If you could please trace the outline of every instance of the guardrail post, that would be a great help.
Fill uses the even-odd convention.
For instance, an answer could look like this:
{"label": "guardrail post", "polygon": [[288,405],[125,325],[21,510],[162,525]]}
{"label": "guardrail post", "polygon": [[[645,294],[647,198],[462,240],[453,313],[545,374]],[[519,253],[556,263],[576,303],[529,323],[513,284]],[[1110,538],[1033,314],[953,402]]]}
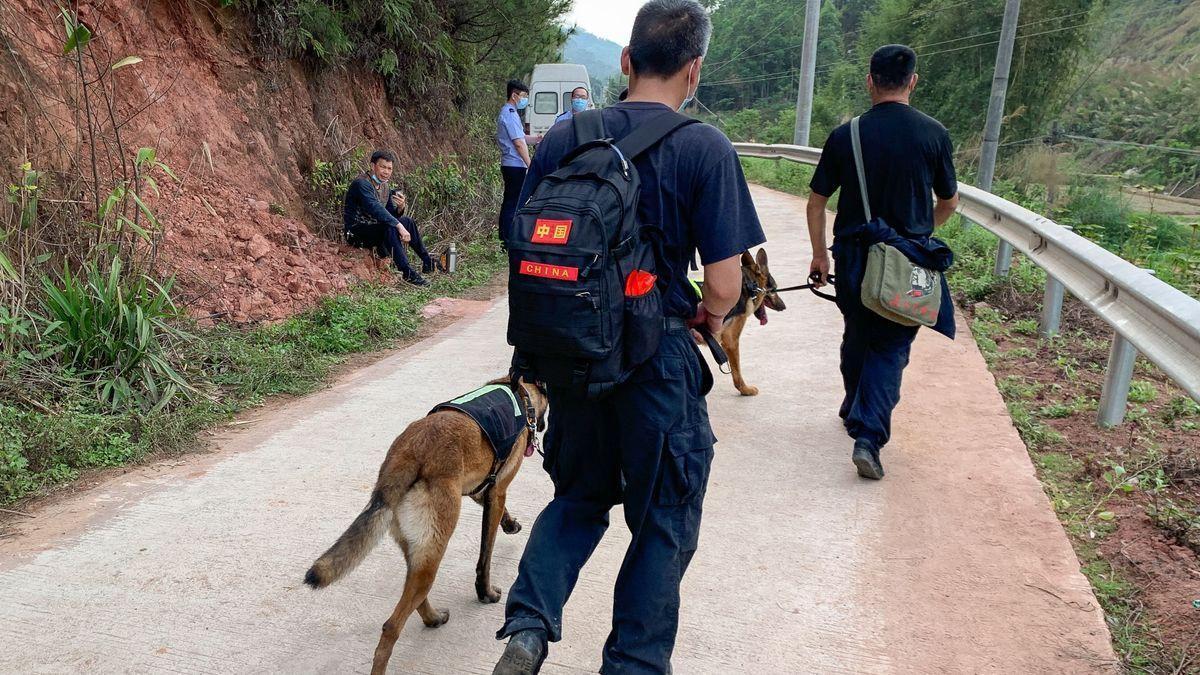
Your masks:
{"label": "guardrail post", "polygon": [[[1134,345],[1115,331],[1099,405],[1098,421],[1101,426],[1108,427],[1115,426],[1123,422],[1135,363],[1138,353]],[[1143,268],[1150,276],[1156,276],[1156,271],[1149,268]]]}
{"label": "guardrail post", "polygon": [[1131,381],[1138,352],[1131,342],[1118,333],[1114,333],[1103,388],[1099,403],[1098,422],[1101,427],[1110,427],[1118,425],[1124,420]]}
{"label": "guardrail post", "polygon": [[1041,337],[1048,338],[1058,334],[1060,329],[1062,305],[1064,298],[1064,286],[1059,280],[1047,274],[1042,311],[1041,315],[1039,333]]}
{"label": "guardrail post", "polygon": [[[1041,316],[1039,328],[1039,335],[1043,338],[1049,338],[1059,333],[1061,322],[1061,313],[1065,289],[1061,282],[1047,272],[1046,282]],[[1071,230],[1071,226],[1061,226],[1067,230]]]}
{"label": "guardrail post", "polygon": [[1001,239],[997,251],[994,272],[995,276],[1002,277],[1007,276],[1010,270],[1013,251],[1012,245]]}

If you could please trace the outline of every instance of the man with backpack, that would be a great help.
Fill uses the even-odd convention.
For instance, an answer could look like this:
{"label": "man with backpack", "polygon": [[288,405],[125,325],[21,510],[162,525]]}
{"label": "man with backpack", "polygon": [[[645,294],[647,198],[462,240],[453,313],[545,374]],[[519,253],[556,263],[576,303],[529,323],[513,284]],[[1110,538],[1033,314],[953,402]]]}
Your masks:
{"label": "man with backpack", "polygon": [[[885,45],[873,53],[866,83],[873,107],[851,123],[841,125],[830,134],[811,182],[806,214],[813,252],[811,271],[824,283],[831,267],[826,245],[826,207],[830,196],[841,189],[834,229],[835,288],[845,323],[840,366],[846,393],[839,413],[850,436],[855,439],[852,461],[861,477],[878,480],[884,476],[879,450],[889,441],[891,413],[899,401],[902,374],[919,326],[898,324],[863,305],[862,284],[869,247],[883,240],[921,256],[940,255],[949,266],[949,249],[929,235],[955,212],[958,202],[952,143],[942,124],[908,105],[917,81],[915,52],[906,45]],[[953,337],[953,313],[947,291],[935,330]],[[930,270],[914,267],[912,286],[906,295],[919,297]],[[862,163],[856,162],[856,144]],[[945,284],[939,270],[937,283]]]}
{"label": "man with backpack", "polygon": [[[679,619],[679,584],[697,546],[702,504],[715,444],[704,398],[713,381],[689,329],[716,335],[741,292],[740,253],[765,241],[735,150],[722,132],[676,113],[694,96],[711,30],[708,14],[696,0],[651,0],[639,10],[621,64],[630,81],[628,99],[603,110],[587,110],[548,131],[530,168],[507,244],[510,257],[510,326],[515,371],[547,384],[553,411],[545,437],[545,466],[555,485],[555,495],[534,524],[506,605],[506,621],[496,637],[510,639],[493,673],[500,675],[537,673],[551,643],[563,637],[562,611],[584,565],[607,529],[611,507],[621,502],[632,539],[615,585],[612,628],[603,650],[602,673],[668,673]],[[685,274],[697,250],[704,269],[705,297],[698,304]]]}

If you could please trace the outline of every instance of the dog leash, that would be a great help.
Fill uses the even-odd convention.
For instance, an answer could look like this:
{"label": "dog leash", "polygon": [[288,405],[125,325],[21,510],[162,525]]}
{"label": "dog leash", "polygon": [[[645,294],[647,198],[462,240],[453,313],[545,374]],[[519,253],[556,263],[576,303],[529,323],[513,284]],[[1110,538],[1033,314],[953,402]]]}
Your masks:
{"label": "dog leash", "polygon": [[[790,291],[807,289],[811,291],[814,295],[827,300],[836,302],[836,296],[819,290],[814,286],[819,280],[819,272],[813,272],[809,277],[810,283],[777,289],[774,292],[778,293]],[[835,275],[831,274],[826,274],[827,281],[831,283],[835,281]]]}

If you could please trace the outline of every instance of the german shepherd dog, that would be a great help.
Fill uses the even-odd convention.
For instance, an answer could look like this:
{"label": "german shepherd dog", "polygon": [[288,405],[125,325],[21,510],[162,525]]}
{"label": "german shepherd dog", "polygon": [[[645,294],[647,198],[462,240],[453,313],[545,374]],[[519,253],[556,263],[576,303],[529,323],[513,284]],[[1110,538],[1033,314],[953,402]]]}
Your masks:
{"label": "german shepherd dog", "polygon": [[505,509],[506,493],[524,458],[526,448],[535,442],[533,432],[543,430],[548,402],[544,390],[523,380],[504,378],[490,383],[511,385],[525,410],[526,425],[504,463],[494,468],[494,452],[487,437],[472,417],[455,410],[440,410],[414,422],[393,441],[381,468],[368,505],[329,549],[309,569],[303,582],[319,590],[354,570],[387,530],[402,550],[407,564],[405,583],[400,600],[384,625],[373,659],[372,674],[383,675],[403,625],[415,609],[427,627],[437,627],[449,621],[449,612],[433,608],[427,597],[458,519],[462,496],[470,494],[495,472],[495,485],[470,496],[484,508],[480,554],[477,562],[475,589],[480,602],[497,603],[502,595],[490,582],[491,558],[498,526],[510,535],[521,531],[521,526]]}
{"label": "german shepherd dog", "polygon": [[741,257],[743,282],[740,300],[725,318],[724,327],[718,339],[728,357],[734,385],[743,396],[756,396],[759,392],[758,388],[747,384],[742,375],[740,360],[740,336],[748,319],[752,316],[758,319],[761,326],[768,323],[767,309],[783,312],[787,307],[777,293],[778,285],[768,270],[768,258],[765,248],[760,248],[754,257],[746,250]]}

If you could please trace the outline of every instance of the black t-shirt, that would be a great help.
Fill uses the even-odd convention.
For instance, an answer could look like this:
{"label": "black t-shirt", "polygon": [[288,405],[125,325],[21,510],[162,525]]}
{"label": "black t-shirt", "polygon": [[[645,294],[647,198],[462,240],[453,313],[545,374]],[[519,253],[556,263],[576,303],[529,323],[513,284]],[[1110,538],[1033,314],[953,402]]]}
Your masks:
{"label": "black t-shirt", "polygon": [[[667,316],[690,317],[694,315],[696,299],[686,280],[688,265],[698,250],[702,265],[720,261],[763,243],[765,239],[736,153],[730,141],[717,129],[707,124],[694,123],[677,130],[660,143],[633,160],[641,181],[638,215],[640,223],[658,223],[664,231],[669,275],[660,270],[660,277],[671,277],[672,283],[665,296],[664,309]],[[543,177],[555,171],[562,157],[574,148],[574,119],[551,128],[537,148],[518,203],[524,204]],[[663,104],[646,102],[621,102],[602,111],[606,133],[617,141],[626,136],[640,123],[670,109]]]}
{"label": "black t-shirt", "polygon": [[[942,199],[949,199],[957,192],[957,184],[952,155],[953,148],[947,131],[938,121],[905,104],[886,101],[875,106],[860,117],[860,132],[867,187],[873,217],[880,217],[900,234],[909,237],[929,236],[934,229],[932,192]],[[849,122],[836,128],[828,138],[810,185],[813,192],[828,197],[841,188],[834,228],[834,236],[866,221],[854,161]]]}

